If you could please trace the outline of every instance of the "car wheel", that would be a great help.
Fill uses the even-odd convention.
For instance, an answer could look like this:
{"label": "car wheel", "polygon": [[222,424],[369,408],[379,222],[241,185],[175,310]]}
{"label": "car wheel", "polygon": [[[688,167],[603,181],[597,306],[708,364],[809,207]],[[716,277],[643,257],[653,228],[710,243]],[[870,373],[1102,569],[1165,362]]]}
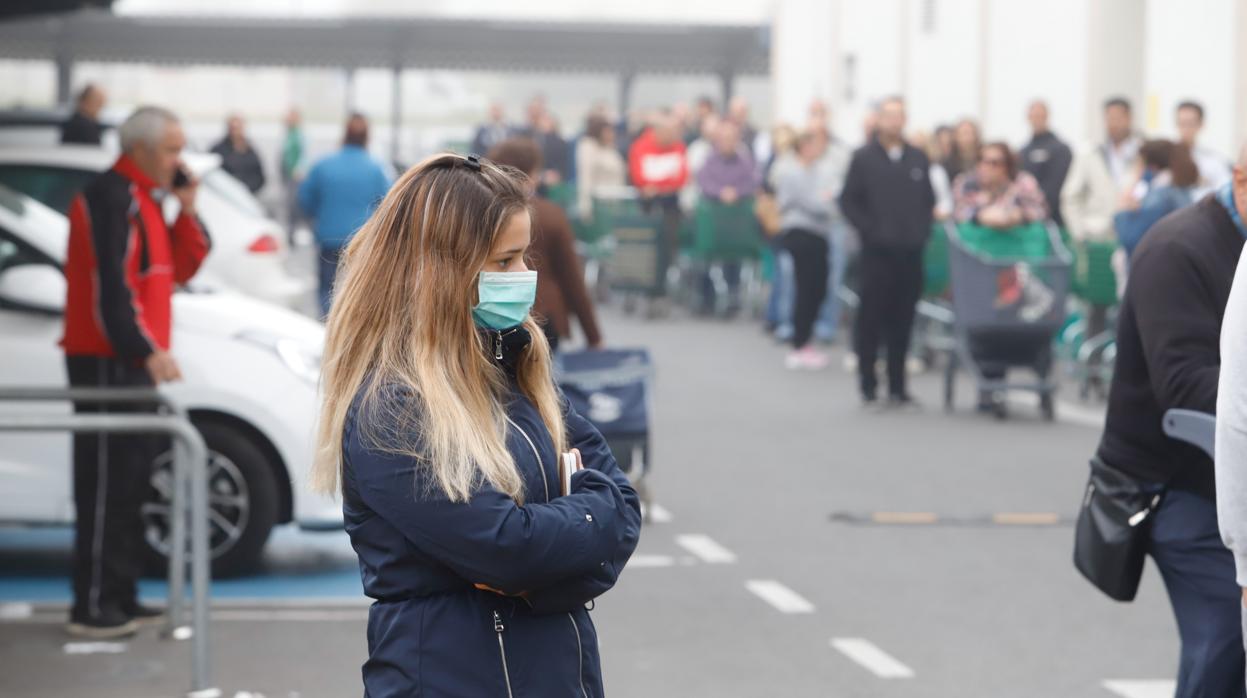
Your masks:
{"label": "car wheel", "polygon": [[[250,437],[235,427],[211,421],[197,421],[195,425],[203,436],[208,451],[209,532],[213,577],[229,577],[255,571],[259,565],[265,544],[278,517],[280,502],[274,471],[263,452]],[[172,449],[158,456],[154,463],[149,494],[142,507],[145,544],[145,568],[150,576],[166,576],[168,569],[170,506],[172,490]]]}

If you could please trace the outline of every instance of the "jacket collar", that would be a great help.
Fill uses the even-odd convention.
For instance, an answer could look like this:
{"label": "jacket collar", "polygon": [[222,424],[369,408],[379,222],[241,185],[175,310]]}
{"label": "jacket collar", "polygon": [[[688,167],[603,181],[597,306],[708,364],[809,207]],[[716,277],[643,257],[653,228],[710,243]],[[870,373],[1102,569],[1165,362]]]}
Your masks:
{"label": "jacket collar", "polygon": [[1247,238],[1247,226],[1238,210],[1234,196],[1232,183],[1226,183],[1216,194],[1217,201],[1219,202],[1235,225],[1240,234]]}
{"label": "jacket collar", "polygon": [[[872,137],[872,142],[876,149],[889,161],[892,161],[887,148],[877,136]],[[909,154],[910,150],[910,146],[904,140],[900,143],[901,153],[902,153],[901,158],[896,162],[903,162]]]}
{"label": "jacket collar", "polygon": [[112,170],[116,172],[132,182],[150,196],[153,190],[159,188],[158,184],[139,168],[137,164],[126,154],[122,154],[113,166]]}

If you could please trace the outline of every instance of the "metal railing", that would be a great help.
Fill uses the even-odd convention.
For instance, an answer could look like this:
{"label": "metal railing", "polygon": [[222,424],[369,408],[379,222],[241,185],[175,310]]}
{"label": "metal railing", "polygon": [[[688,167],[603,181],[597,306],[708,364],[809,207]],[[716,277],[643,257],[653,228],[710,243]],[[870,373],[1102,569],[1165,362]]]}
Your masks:
{"label": "metal railing", "polygon": [[[180,407],[154,389],[112,388],[2,388],[0,392],[0,402],[45,402],[146,404],[165,408],[170,414],[117,413],[113,414],[21,415],[0,415],[0,432],[40,432],[166,434],[174,438],[173,487],[170,506],[169,585],[167,617],[163,635],[169,639],[193,639],[191,698],[215,698],[221,691],[210,686],[211,662],[208,605],[210,566],[208,527],[207,450],[202,437]],[[189,482],[192,609],[191,626],[183,625],[186,566],[186,496]]]}

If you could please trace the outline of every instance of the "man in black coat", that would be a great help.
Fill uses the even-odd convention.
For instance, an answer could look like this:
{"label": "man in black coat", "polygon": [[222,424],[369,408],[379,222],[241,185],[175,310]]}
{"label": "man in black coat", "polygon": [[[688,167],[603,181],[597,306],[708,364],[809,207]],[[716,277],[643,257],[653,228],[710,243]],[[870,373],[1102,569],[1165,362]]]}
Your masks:
{"label": "man in black coat", "polygon": [[230,116],[227,123],[227,135],[212,148],[212,152],[221,156],[223,169],[243,183],[253,193],[259,192],[266,180],[261,162],[253,146],[246,137],[243,120],[238,114]]}
{"label": "man in black coat", "polygon": [[105,92],[94,84],[88,84],[80,91],[76,101],[75,112],[62,126],[61,141],[64,144],[100,145],[104,128],[97,118],[105,103]]}
{"label": "man in black coat", "polygon": [[904,101],[897,96],[880,101],[874,138],[854,153],[840,198],[841,210],[860,235],[862,247],[860,262],[860,303],[854,335],[862,398],[867,407],[876,404],[878,385],[875,364],[881,340],[887,351],[889,406],[904,407],[915,404],[906,387],[906,361],[915,312],[923,284],[923,251],[932,227],[935,196],[929,178],[930,163],[922,151],[907,144],[903,138],[906,116]]}
{"label": "man in black coat", "polygon": [[1182,652],[1176,696],[1244,696],[1244,655],[1239,613],[1243,598],[1236,580],[1234,559],[1219,535],[1213,464],[1201,451],[1165,436],[1161,423],[1166,410],[1180,408],[1215,413],[1221,364],[1220,329],[1247,230],[1247,148],[1235,170],[1234,181],[1195,204],[1168,215],[1151,228],[1131,258],[1129,278],[1118,319],[1116,364],[1109,397],[1105,429],[1097,454],[1101,461],[1163,492],[1161,503],[1150,521],[1148,551],[1162,574],[1179,628]]}
{"label": "man in black coat", "polygon": [[1036,100],[1029,106],[1028,117],[1033,133],[1032,138],[1020,151],[1023,169],[1036,178],[1043,193],[1053,220],[1059,225],[1063,225],[1060,209],[1060,194],[1072,161],[1072,153],[1069,147],[1056,136],[1049,128],[1049,111],[1046,103],[1041,100]]}

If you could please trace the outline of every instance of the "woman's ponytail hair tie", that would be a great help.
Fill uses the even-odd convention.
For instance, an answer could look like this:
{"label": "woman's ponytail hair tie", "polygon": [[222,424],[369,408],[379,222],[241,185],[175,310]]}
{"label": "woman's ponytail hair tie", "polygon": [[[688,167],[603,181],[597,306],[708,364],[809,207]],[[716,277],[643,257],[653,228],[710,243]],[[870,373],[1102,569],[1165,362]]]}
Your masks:
{"label": "woman's ponytail hair tie", "polygon": [[461,161],[464,166],[476,172],[480,173],[482,168],[481,163],[481,157],[476,154],[471,154]]}

